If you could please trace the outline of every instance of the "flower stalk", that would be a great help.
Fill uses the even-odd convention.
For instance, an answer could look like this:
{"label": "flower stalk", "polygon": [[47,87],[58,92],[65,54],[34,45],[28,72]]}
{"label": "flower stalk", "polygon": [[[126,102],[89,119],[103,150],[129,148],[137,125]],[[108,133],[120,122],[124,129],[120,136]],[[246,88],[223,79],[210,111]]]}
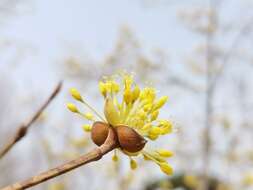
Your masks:
{"label": "flower stalk", "polygon": [[114,149],[118,146],[117,140],[117,136],[114,129],[110,127],[108,135],[106,141],[101,146],[94,149],[88,153],[83,155],[78,158],[63,164],[59,166],[42,173],[32,177],[26,180],[19,182],[16,183],[1,189],[0,190],[23,190],[34,186],[58,176],[77,168],[88,163],[99,160],[106,154]]}
{"label": "flower stalk", "polygon": [[62,84],[62,82],[59,82],[51,94],[41,107],[38,110],[31,118],[27,123],[20,126],[17,130],[12,138],[5,146],[1,151],[0,149],[0,159],[4,157],[14,146],[17,143],[27,134],[27,132],[34,122],[40,117],[42,113],[48,106],[58,94],[60,92]]}

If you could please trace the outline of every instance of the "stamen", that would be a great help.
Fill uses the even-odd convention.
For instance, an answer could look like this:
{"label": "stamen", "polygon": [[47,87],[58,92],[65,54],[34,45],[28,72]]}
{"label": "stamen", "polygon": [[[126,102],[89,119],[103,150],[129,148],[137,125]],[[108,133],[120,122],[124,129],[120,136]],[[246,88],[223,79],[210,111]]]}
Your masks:
{"label": "stamen", "polygon": [[117,150],[115,148],[114,152],[114,156],[113,154],[112,160],[116,162],[118,161]]}
{"label": "stamen", "polygon": [[151,155],[147,152],[146,151],[142,151],[142,154],[145,155],[145,156],[159,165],[161,163],[158,161]]}

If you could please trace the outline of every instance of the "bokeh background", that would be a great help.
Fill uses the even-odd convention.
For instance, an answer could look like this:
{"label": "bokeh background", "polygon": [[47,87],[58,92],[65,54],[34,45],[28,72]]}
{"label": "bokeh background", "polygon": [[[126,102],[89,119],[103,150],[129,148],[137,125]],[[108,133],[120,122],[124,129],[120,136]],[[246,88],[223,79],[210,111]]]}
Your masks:
{"label": "bokeh background", "polygon": [[60,94],[50,105],[31,129],[25,138],[14,147],[0,162],[0,187],[31,176],[88,151],[94,146],[89,139],[89,134],[84,133],[81,128],[84,121],[75,117],[67,110],[65,104],[70,100],[69,87],[76,87],[94,107],[102,112],[103,100],[98,91],[98,81],[105,75],[117,73],[123,70],[133,73],[140,84],[151,83],[159,90],[159,94],[166,94],[171,98],[163,111],[162,115],[172,120],[176,130],[173,134],[151,144],[155,147],[161,146],[175,152],[175,156],[170,159],[175,171],[174,176],[166,177],[154,164],[138,160],[138,170],[131,171],[128,161],[123,155],[118,163],[111,162],[112,154],[108,154],[101,160],[32,188],[33,189],[63,190],[72,189],[78,190],[85,189],[95,190],[104,189],[127,190],[153,189],[197,189],[203,177],[211,183],[209,189],[222,190],[243,190],[253,189],[253,121],[251,116],[253,109],[252,88],[253,76],[253,1],[247,0],[110,0],[103,1],[71,0],[0,0],[0,148],[2,148],[18,127],[30,117],[46,99],[59,80],[64,80],[64,85]]}

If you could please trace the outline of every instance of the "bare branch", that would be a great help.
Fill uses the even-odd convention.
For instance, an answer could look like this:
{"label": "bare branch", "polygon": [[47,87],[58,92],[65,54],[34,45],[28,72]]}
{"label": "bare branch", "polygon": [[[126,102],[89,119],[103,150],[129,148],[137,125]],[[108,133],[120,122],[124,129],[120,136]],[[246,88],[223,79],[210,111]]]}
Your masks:
{"label": "bare branch", "polygon": [[23,190],[41,183],[48,180],[72,170],[86,164],[90,162],[99,160],[100,159],[106,154],[114,149],[118,146],[117,136],[116,133],[113,128],[112,129],[110,126],[108,135],[106,140],[104,144],[99,147],[94,149],[88,153],[76,159],[54,168],[40,174],[32,177],[24,181],[22,181],[6,187],[0,190]]}
{"label": "bare branch", "polygon": [[198,87],[200,86],[195,85],[184,79],[179,77],[174,76],[170,76],[167,80],[167,81],[170,85],[174,85],[178,87],[180,87],[184,90],[187,90],[194,93],[198,93],[202,90]]}
{"label": "bare branch", "polygon": [[252,29],[253,17],[251,17],[247,23],[243,25],[232,43],[230,47],[229,47],[227,51],[224,55],[222,59],[222,65],[220,67],[219,71],[214,77],[212,81],[211,87],[214,88],[218,81],[221,76],[222,78],[222,75],[226,68],[232,55],[233,55],[234,51],[240,43],[241,40],[245,37],[245,33]]}
{"label": "bare branch", "polygon": [[28,130],[32,125],[39,117],[46,108],[49,105],[59,92],[61,88],[62,84],[62,82],[59,82],[57,86],[56,86],[54,90],[45,102],[39,109],[31,118],[26,124],[22,124],[16,131],[14,135],[10,141],[10,142],[7,143],[3,149],[3,150],[0,151],[0,159],[4,157],[13,147],[16,143],[22,139],[27,133]]}

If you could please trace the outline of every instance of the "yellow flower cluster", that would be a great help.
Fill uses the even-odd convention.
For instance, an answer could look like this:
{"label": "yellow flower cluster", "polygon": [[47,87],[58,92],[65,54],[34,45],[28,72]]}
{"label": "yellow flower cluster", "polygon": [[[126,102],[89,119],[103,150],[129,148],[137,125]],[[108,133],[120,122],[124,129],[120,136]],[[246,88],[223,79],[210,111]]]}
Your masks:
{"label": "yellow flower cluster", "polygon": [[[71,89],[70,92],[73,98],[87,106],[92,111],[103,121],[107,123],[112,127],[116,127],[118,125],[125,125],[133,129],[142,136],[151,140],[156,140],[159,136],[168,134],[172,132],[172,123],[168,120],[159,118],[159,114],[160,110],[168,100],[168,96],[163,96],[157,99],[157,94],[155,88],[151,87],[146,87],[142,89],[136,84],[134,82],[132,75],[124,74],[119,75],[104,78],[104,80],[99,82],[99,89],[105,100],[104,113],[105,118],[99,114],[86,102],[84,100],[80,94],[76,89]],[[153,151],[142,150],[133,155],[123,151],[123,152],[129,156],[134,156],[141,154],[144,156],[144,159],[152,161],[159,165],[162,171],[168,175],[172,174],[173,170],[171,166],[167,163],[165,159],[174,155],[171,151],[161,149]],[[91,121],[96,121],[96,118],[90,113],[81,113],[74,104],[70,103],[67,106],[69,110],[82,116]],[[137,163],[130,157],[130,165],[133,170],[137,167]],[[91,125],[84,125],[83,128],[86,131],[91,131]],[[113,157],[114,162],[118,160],[116,153]],[[121,78],[121,82],[117,80]]]}
{"label": "yellow flower cluster", "polygon": [[133,128],[142,135],[152,140],[157,139],[160,135],[164,135],[172,132],[172,125],[170,121],[162,119],[158,119],[159,111],[168,100],[168,96],[163,96],[156,100],[156,90],[151,87],[147,87],[142,90],[135,84],[133,84],[133,77],[130,75],[123,75],[123,87],[122,92],[123,96],[121,102],[117,97],[120,90],[119,85],[115,80],[109,79],[99,83],[100,90],[101,94],[105,97],[106,102],[105,109],[105,116],[108,122],[113,125],[120,124],[124,124]]}

